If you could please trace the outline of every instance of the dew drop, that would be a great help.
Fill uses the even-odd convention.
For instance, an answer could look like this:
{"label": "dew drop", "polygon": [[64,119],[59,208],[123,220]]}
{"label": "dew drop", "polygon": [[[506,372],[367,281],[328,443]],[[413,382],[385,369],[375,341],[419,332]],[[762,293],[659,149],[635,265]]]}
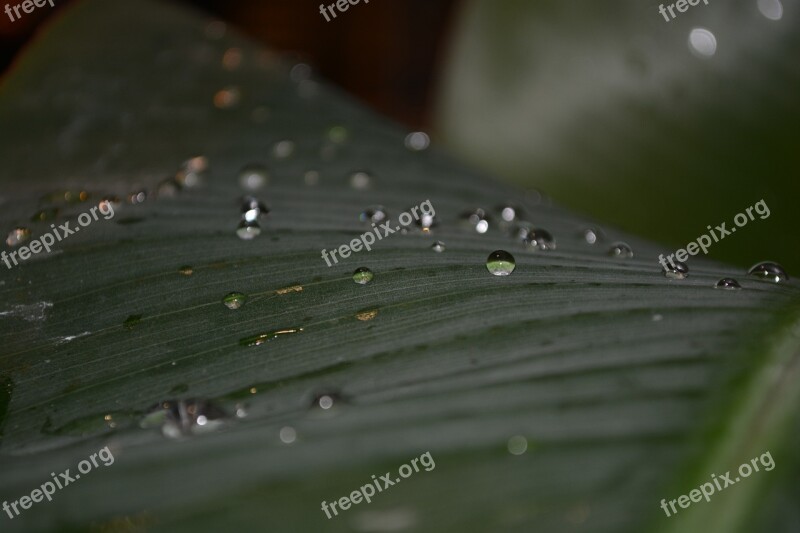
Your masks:
{"label": "dew drop", "polygon": [[254,346],[258,346],[282,336],[298,333],[303,331],[303,328],[287,328],[289,329],[284,329],[272,331],[243,338],[239,340],[239,345],[249,347]]}
{"label": "dew drop", "polygon": [[239,180],[240,186],[247,190],[254,191],[261,189],[269,182],[269,174],[268,170],[264,165],[253,163],[244,166],[239,172],[238,178]]}
{"label": "dew drop", "polygon": [[509,453],[516,455],[521,455],[526,452],[528,447],[528,441],[524,436],[516,435],[511,437],[508,441],[507,446]]}
{"label": "dew drop", "polygon": [[675,259],[674,263],[667,263],[667,268],[664,273],[667,278],[674,279],[685,279],[689,273],[689,269],[686,263],[676,260]]}
{"label": "dew drop", "polygon": [[141,428],[160,427],[163,435],[169,438],[178,438],[210,432],[223,426],[228,416],[222,409],[211,402],[204,400],[189,399],[176,401],[163,401],[149,410],[140,423]]}
{"label": "dew drop", "polygon": [[715,288],[719,289],[732,290],[740,290],[741,286],[738,281],[732,278],[723,278],[716,283]]}
{"label": "dew drop", "polygon": [[623,242],[616,242],[611,245],[608,252],[608,255],[615,258],[632,258],[634,254],[630,246]]}
{"label": "dew drop", "polygon": [[186,276],[191,276],[193,273],[193,269],[191,266],[185,265],[186,266],[181,266],[178,271],[179,274]]}
{"label": "dew drop", "polygon": [[525,230],[521,230],[518,235],[526,246],[543,251],[554,250],[556,249],[556,242],[554,237],[545,229],[532,227]]}
{"label": "dew drop", "polygon": [[483,208],[477,208],[476,209],[462,213],[460,217],[461,220],[473,228],[477,233],[484,234],[488,231],[490,223],[490,217]]}
{"label": "dew drop", "polygon": [[360,267],[354,271],[352,278],[354,282],[358,284],[365,285],[369,283],[374,277],[373,272],[369,269],[365,267]]}
{"label": "dew drop", "polygon": [[253,197],[247,197],[243,198],[243,203],[241,209],[243,219],[247,222],[255,222],[270,212],[264,203]]}
{"label": "dew drop", "polygon": [[704,28],[693,28],[690,33],[688,42],[690,49],[696,56],[704,58],[710,58],[716,53],[717,45],[717,41],[715,35],[710,31]]}
{"label": "dew drop", "polygon": [[147,192],[144,190],[139,190],[132,192],[127,196],[127,200],[129,204],[134,205],[141,204],[145,202],[147,198]]}
{"label": "dew drop", "polygon": [[21,227],[17,227],[10,232],[7,237],[6,242],[7,245],[13,247],[18,245],[28,240],[31,235],[31,231],[27,228]]}
{"label": "dew drop", "polygon": [[755,265],[748,270],[748,275],[767,281],[778,283],[787,281],[789,278],[782,266],[773,262],[762,262]]}
{"label": "dew drop", "polygon": [[245,303],[247,299],[246,295],[240,292],[231,292],[226,295],[223,299],[223,303],[227,308],[232,310],[236,310],[242,307]]}
{"label": "dew drop", "polygon": [[241,99],[241,92],[239,88],[234,86],[221,89],[215,94],[213,100],[215,106],[219,109],[230,109],[236,107],[239,103]]}
{"label": "dew drop", "polygon": [[370,173],[365,171],[356,171],[350,175],[349,179],[351,187],[357,190],[365,190],[370,189],[372,181],[372,177]]}
{"label": "dew drop", "polygon": [[279,437],[282,442],[286,444],[290,444],[294,443],[297,437],[296,431],[293,427],[289,426],[284,426],[286,427],[282,427],[279,433]]}
{"label": "dew drop", "polygon": [[424,151],[429,147],[430,143],[430,138],[426,133],[421,131],[412,132],[407,135],[405,139],[405,144],[406,148],[412,151]]}
{"label": "dew drop", "polygon": [[503,250],[498,250],[491,253],[487,258],[486,267],[490,273],[496,276],[508,276],[515,270],[515,259],[511,254]]}
{"label": "dew drop", "polygon": [[355,318],[360,321],[369,321],[373,319],[378,315],[379,311],[378,309],[372,309],[368,310],[362,311],[356,313]]}
{"label": "dew drop", "polygon": [[431,245],[431,249],[435,252],[440,253],[444,252],[446,249],[444,242],[440,241],[436,241]]}
{"label": "dew drop", "polygon": [[522,208],[509,203],[510,204],[505,204],[498,207],[497,210],[500,214],[501,219],[505,222],[509,223],[513,222],[517,220],[522,216],[523,212]]}
{"label": "dew drop", "polygon": [[261,228],[258,222],[244,220],[240,222],[240,223],[236,231],[238,237],[243,240],[250,240],[254,239],[261,234]]}
{"label": "dew drop", "polygon": [[388,218],[388,214],[385,207],[380,205],[373,205],[366,208],[359,216],[360,221],[365,222],[378,223],[382,222]]}
{"label": "dew drop", "polygon": [[273,156],[278,159],[286,159],[292,156],[295,150],[295,142],[288,140],[283,140],[274,144],[272,150]]}
{"label": "dew drop", "polygon": [[584,240],[587,244],[593,245],[604,239],[604,235],[603,231],[598,228],[594,227],[587,227],[582,232],[582,236]]}
{"label": "dew drop", "polygon": [[328,390],[330,391],[325,391],[315,394],[311,402],[310,408],[312,412],[315,412],[319,414],[332,414],[343,402],[342,396],[337,392]]}

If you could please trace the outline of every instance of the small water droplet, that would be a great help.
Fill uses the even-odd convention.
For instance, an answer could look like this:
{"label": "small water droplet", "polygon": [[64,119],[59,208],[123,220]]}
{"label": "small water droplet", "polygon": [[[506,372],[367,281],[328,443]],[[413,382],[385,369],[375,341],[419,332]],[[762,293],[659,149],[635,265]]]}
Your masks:
{"label": "small water droplet", "polygon": [[787,281],[789,278],[782,266],[776,263],[767,261],[759,263],[750,268],[748,272],[748,275],[767,281],[778,283]]}
{"label": "small water droplet", "polygon": [[374,205],[366,208],[359,216],[360,221],[365,222],[378,223],[382,222],[388,218],[388,214],[385,207],[380,205]]}
{"label": "small water droplet", "polygon": [[460,217],[461,220],[470,226],[477,232],[484,235],[488,230],[490,225],[490,217],[483,208],[477,208],[476,209],[462,213]]}
{"label": "small water droplet", "polygon": [[603,231],[601,229],[594,227],[591,227],[583,229],[582,234],[583,238],[586,243],[591,245],[596,244],[600,241],[604,240],[605,236]]}
{"label": "small water droplet", "polygon": [[282,336],[302,332],[304,328],[290,328],[288,329],[276,330],[243,338],[239,340],[239,345],[249,347],[254,346],[258,346]]}
{"label": "small water droplet", "polygon": [[516,435],[509,438],[507,445],[508,450],[510,454],[517,455],[521,455],[527,451],[528,445],[527,439],[523,436],[519,435]]}
{"label": "small water droplet", "polygon": [[295,142],[288,140],[283,140],[274,144],[272,150],[274,158],[281,159],[287,159],[294,153],[295,149]]}
{"label": "small water droplet", "polygon": [[738,281],[732,278],[723,278],[716,283],[715,288],[719,289],[732,290],[740,290],[741,286]]}
{"label": "small water droplet", "polygon": [[122,324],[127,329],[131,329],[141,321],[143,315],[139,314],[135,315],[129,315]]}
{"label": "small water droplet", "polygon": [[431,245],[431,249],[435,252],[440,253],[444,252],[446,249],[445,243],[441,241],[436,241]]}
{"label": "small water droplet", "polygon": [[310,407],[311,411],[318,414],[333,414],[342,403],[344,403],[341,395],[337,392],[328,390],[318,393],[313,397]]}
{"label": "small water droplet", "polygon": [[45,221],[54,220],[59,216],[60,210],[55,207],[48,207],[50,208],[45,208],[38,211],[31,217],[31,222],[41,222]]}
{"label": "small water droplet", "polygon": [[132,205],[142,204],[146,201],[147,197],[147,192],[144,190],[138,190],[128,194],[127,199],[128,203]]}
{"label": "small water droplet", "polygon": [[412,151],[424,151],[429,147],[430,143],[430,138],[426,133],[421,131],[412,132],[407,135],[405,139],[405,144],[406,148]]}
{"label": "small water droplet", "polygon": [[372,309],[368,310],[362,311],[356,313],[355,318],[360,321],[369,321],[373,319],[378,315],[379,311],[378,309]]}
{"label": "small water droplet", "polygon": [[689,273],[689,269],[687,265],[683,262],[676,260],[671,263],[667,262],[667,268],[664,273],[667,278],[674,279],[685,279]]}
{"label": "small water droplet", "polygon": [[511,274],[515,268],[515,259],[511,254],[503,250],[498,250],[491,253],[487,258],[486,267],[490,273],[496,276],[506,276]]}
{"label": "small water droplet", "polygon": [[243,219],[248,222],[255,222],[270,212],[265,204],[254,197],[248,196],[243,199],[241,210]]}
{"label": "small water droplet", "polygon": [[327,137],[330,142],[337,144],[344,144],[348,140],[349,134],[348,130],[343,126],[337,125],[329,128],[327,132]]}
{"label": "small water droplet", "polygon": [[609,256],[617,258],[632,258],[634,255],[632,250],[630,246],[623,242],[616,242],[611,245],[608,252]]}
{"label": "small water droplet", "polygon": [[350,177],[350,183],[351,187],[357,190],[366,190],[371,187],[372,177],[370,173],[365,171],[357,171],[352,173]]}
{"label": "small water droplet", "polygon": [[244,189],[252,191],[259,190],[267,184],[269,180],[269,173],[267,168],[263,165],[255,163],[251,163],[243,167],[239,172],[238,180],[240,184]]}
{"label": "small water droplet", "polygon": [[191,276],[193,273],[193,269],[191,266],[185,265],[179,268],[178,272],[182,275],[187,276]]}
{"label": "small water droplet", "polygon": [[500,214],[501,219],[505,222],[510,223],[520,219],[523,214],[523,210],[521,207],[508,203],[498,207],[497,210]]}
{"label": "small water droplet", "polygon": [[219,109],[230,109],[238,106],[241,99],[241,92],[239,88],[234,86],[221,89],[215,94],[213,100],[215,106]]}
{"label": "small water droplet", "polygon": [[228,417],[222,409],[211,402],[204,400],[189,399],[176,401],[164,401],[155,406],[145,415],[140,423],[141,428],[160,427],[163,435],[169,438],[178,438],[210,432],[220,428]]}
{"label": "small water droplet", "polygon": [[261,228],[258,222],[244,220],[240,222],[240,223],[236,231],[238,237],[243,240],[250,240],[254,239],[261,234]]}
{"label": "small water droplet", "polygon": [[222,303],[229,309],[238,309],[245,304],[247,300],[247,296],[243,293],[239,292],[230,292],[222,299]]}
{"label": "small water droplet", "polygon": [[290,426],[286,426],[280,429],[279,436],[281,441],[286,444],[291,444],[295,442],[297,435],[296,430]]}
{"label": "small water droplet", "polygon": [[710,31],[704,28],[693,28],[690,33],[688,42],[690,49],[696,56],[704,58],[709,58],[716,54],[717,42],[715,35]]}
{"label": "small water droplet", "polygon": [[18,245],[28,240],[31,236],[31,231],[27,228],[21,227],[17,227],[10,232],[7,237],[6,242],[7,246],[13,247]]}
{"label": "small water droplet", "polygon": [[373,272],[369,269],[365,267],[360,267],[354,271],[352,278],[354,282],[358,284],[365,285],[371,281],[374,277]]}

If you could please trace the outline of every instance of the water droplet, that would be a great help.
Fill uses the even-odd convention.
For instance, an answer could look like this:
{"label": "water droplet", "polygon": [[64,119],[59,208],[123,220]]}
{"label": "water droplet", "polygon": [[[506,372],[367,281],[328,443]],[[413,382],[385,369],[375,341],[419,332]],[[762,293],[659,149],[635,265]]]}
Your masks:
{"label": "water droplet", "polygon": [[781,19],[783,15],[783,6],[780,0],[758,0],[757,5],[759,10],[763,16],[770,20],[777,21]]}
{"label": "water droplet", "polygon": [[242,346],[258,346],[282,336],[302,332],[304,328],[290,328],[288,329],[277,330],[251,336],[240,339],[239,344]]}
{"label": "water droplet", "polygon": [[191,276],[193,273],[193,269],[191,266],[185,265],[186,266],[182,266],[178,269],[179,274],[186,276]]}
{"label": "water droplet", "polygon": [[748,275],[767,281],[778,283],[787,281],[789,278],[782,266],[773,262],[762,262],[755,265],[748,270]]}
{"label": "water droplet", "polygon": [[608,252],[609,256],[617,258],[632,258],[634,254],[630,246],[623,242],[616,242],[611,245]]}
{"label": "water droplet", "polygon": [[327,130],[327,137],[329,141],[338,144],[343,144],[348,140],[349,134],[348,130],[342,126],[333,126]]}
{"label": "water droplet", "polygon": [[589,227],[584,229],[582,233],[583,238],[586,243],[592,245],[597,243],[605,238],[604,232],[598,228],[593,227]]}
{"label": "water droplet", "polygon": [[145,202],[147,198],[147,192],[144,190],[138,190],[133,192],[131,192],[127,197],[127,202],[133,205],[141,204]]}
{"label": "water droplet", "polygon": [[477,209],[462,213],[460,217],[462,221],[466,222],[469,225],[476,231],[481,234],[485,233],[489,230],[490,219],[489,215],[481,208],[475,208]]}
{"label": "water droplet", "polygon": [[287,159],[294,153],[295,149],[295,143],[289,140],[283,140],[274,144],[272,151],[275,158],[280,159]]}
{"label": "water droplet", "polygon": [[222,65],[224,69],[231,71],[235,70],[239,68],[242,62],[243,55],[241,49],[236,47],[231,47],[226,50],[223,56],[222,61]]}
{"label": "water droplet", "polygon": [[295,442],[297,435],[296,430],[290,426],[286,426],[280,429],[279,436],[281,441],[286,444],[291,444]]}
{"label": "water droplet", "polygon": [[527,439],[523,436],[519,435],[516,435],[509,438],[507,445],[508,450],[510,454],[517,455],[521,455],[527,451],[528,445]]}
{"label": "water droplet", "polygon": [[220,109],[230,109],[236,107],[239,103],[241,99],[241,90],[237,87],[232,86],[219,90],[214,96],[213,101],[215,106]]}
{"label": "water droplet", "polygon": [[31,221],[34,222],[41,222],[51,220],[55,220],[59,216],[60,210],[55,207],[48,207],[50,208],[45,208],[38,211],[32,216]]}
{"label": "water droplet", "polygon": [[532,227],[522,231],[518,234],[524,244],[529,247],[543,251],[554,250],[556,249],[556,242],[552,235],[548,231],[541,228]]}
{"label": "water droplet", "polygon": [[319,183],[320,173],[314,170],[309,170],[304,173],[304,181],[307,186],[314,186]]}
{"label": "water droplet", "polygon": [[101,199],[98,203],[98,207],[101,213],[108,213],[115,212],[123,205],[119,197],[113,196],[106,196]]}
{"label": "water droplet", "polygon": [[704,58],[710,58],[715,54],[717,46],[717,40],[712,32],[704,28],[693,28],[690,33],[689,38],[689,45],[690,49],[696,56]]}
{"label": "water droplet", "polygon": [[439,253],[443,252],[447,249],[446,248],[445,244],[441,241],[436,241],[431,245],[431,249],[435,252]]}
{"label": "water droplet", "polygon": [[426,133],[421,131],[412,132],[407,135],[405,139],[405,144],[406,148],[412,151],[421,151],[425,150],[429,147],[430,143],[430,138]]}
{"label": "water droplet", "polygon": [[220,428],[228,417],[224,411],[213,403],[205,400],[189,399],[176,401],[165,401],[152,408],[144,417],[140,423],[141,428],[160,427],[163,435],[169,438],[177,438],[210,432]]}
{"label": "water droplet", "polygon": [[360,321],[369,321],[373,319],[378,315],[379,311],[378,309],[372,309],[368,310],[362,311],[356,313],[355,318]]}
{"label": "water droplet", "polygon": [[252,163],[245,166],[239,171],[239,175],[238,177],[240,185],[247,190],[254,191],[262,188],[269,182],[269,173],[267,168],[264,165]]}
{"label": "water droplet", "polygon": [[139,314],[135,315],[129,315],[122,324],[127,329],[131,329],[141,321],[143,315]]}
{"label": "water droplet", "polygon": [[388,214],[384,206],[378,205],[374,205],[367,208],[359,215],[359,219],[363,222],[379,223],[382,222],[388,218]]}
{"label": "water droplet", "polygon": [[240,222],[240,223],[236,231],[238,237],[243,240],[250,240],[254,239],[261,234],[261,228],[258,222],[244,220]]}
{"label": "water droplet", "polygon": [[370,173],[365,171],[356,171],[350,175],[350,183],[351,187],[357,190],[366,190],[371,187],[372,177]]}
{"label": "water droplet", "polygon": [[676,260],[671,263],[667,262],[667,268],[664,273],[667,278],[674,279],[684,279],[688,276],[689,270],[688,266],[683,262]]}
{"label": "water droplet", "polygon": [[741,286],[738,281],[732,278],[723,278],[716,283],[715,288],[719,289],[734,290],[740,290]]}
{"label": "water droplet", "polygon": [[515,268],[515,259],[511,254],[503,250],[498,250],[491,253],[487,258],[486,267],[490,273],[496,276],[506,276],[511,274]]}
{"label": "water droplet", "polygon": [[279,295],[283,295],[291,293],[300,292],[301,292],[305,289],[300,285],[295,285],[275,290],[275,294]]}
{"label": "water droplet", "polygon": [[321,414],[332,414],[340,406],[344,403],[342,396],[337,392],[328,390],[315,394],[310,406],[312,413]]}
{"label": "water droplet", "polygon": [[27,228],[21,227],[17,227],[10,232],[6,240],[6,244],[11,247],[16,246],[28,240],[31,235],[31,231]]}
{"label": "water droplet", "polygon": [[509,223],[513,222],[521,217],[523,213],[523,209],[518,206],[513,205],[509,203],[498,207],[497,210],[500,214],[501,219],[505,222]]}
{"label": "water droplet", "polygon": [[352,277],[355,283],[365,285],[371,281],[374,277],[373,272],[369,269],[365,267],[361,267],[355,270]]}
{"label": "water droplet", "polygon": [[270,212],[264,203],[253,197],[248,196],[243,199],[243,203],[241,209],[243,219],[248,222],[255,222]]}

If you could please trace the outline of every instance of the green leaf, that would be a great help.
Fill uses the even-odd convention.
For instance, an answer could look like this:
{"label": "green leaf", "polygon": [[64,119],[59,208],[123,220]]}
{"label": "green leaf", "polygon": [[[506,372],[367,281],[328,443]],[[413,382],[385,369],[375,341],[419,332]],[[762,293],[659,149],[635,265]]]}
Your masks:
{"label": "green leaf", "polygon": [[[587,244],[582,231],[595,223],[466,169],[433,149],[416,153],[404,147],[405,132],[366,111],[347,97],[229,31],[224,37],[202,17],[162,2],[113,3],[90,0],[72,6],[32,45],[0,88],[2,228],[29,227],[34,239],[86,211],[108,194],[124,198],[145,188],[151,193],[144,203],[126,204],[21,265],[1,272],[0,353],[0,501],[13,502],[107,446],[115,457],[12,520],[0,513],[4,530],[293,531],[502,531],[652,531],[664,524],[658,501],[698,484],[721,459],[727,466],[770,448],[778,467],[742,485],[734,525],[740,528],[755,515],[756,485],[767,484],[785,496],[792,450],[783,444],[797,412],[798,283],[770,284],[717,264],[692,260],[688,279],[667,279],[656,260],[664,249],[606,227],[597,244]],[[430,199],[439,223],[431,232],[396,233],[328,268],[321,255],[372,229],[358,218],[367,205],[386,205],[394,225],[402,211]],[[242,240],[235,233],[241,217],[240,169],[253,163],[268,166],[271,181],[255,195],[271,208],[256,239]],[[320,502],[334,501],[429,451],[436,465],[329,519]],[[215,431],[173,439],[158,430],[171,414],[152,405],[194,407],[226,412],[225,425]],[[523,208],[527,219],[556,236],[557,250],[531,250],[510,237],[493,209],[510,202]],[[200,184],[175,192],[159,183],[197,155],[210,162]],[[508,250],[517,260],[511,276],[492,276],[485,263],[494,250]],[[479,234],[459,217],[476,206],[494,211],[488,232]],[[240,95],[237,106],[218,108],[213,96],[225,88]],[[634,258],[609,258],[608,249],[622,239],[634,249]],[[714,290],[718,278],[738,277],[742,291]],[[242,307],[232,310],[222,302],[234,291],[247,295]],[[295,144],[291,157],[276,157],[274,145],[288,139]],[[369,284],[354,283],[353,272],[364,266],[375,274]],[[57,206],[57,219],[31,222],[34,213]],[[369,188],[353,188],[351,174],[368,172]],[[321,394],[334,399],[329,411],[313,406]],[[242,54],[237,69],[222,57]],[[435,239],[446,243],[442,254],[430,249]]]}

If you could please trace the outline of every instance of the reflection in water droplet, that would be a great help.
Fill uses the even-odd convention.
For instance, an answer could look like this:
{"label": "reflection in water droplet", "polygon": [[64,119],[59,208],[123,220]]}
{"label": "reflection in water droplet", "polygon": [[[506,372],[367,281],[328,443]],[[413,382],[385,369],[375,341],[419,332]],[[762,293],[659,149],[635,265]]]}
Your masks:
{"label": "reflection in water droplet", "polygon": [[430,138],[426,133],[421,131],[417,131],[408,134],[405,139],[405,144],[406,148],[412,151],[421,151],[425,150],[429,147],[430,143]]}
{"label": "reflection in water droplet", "polygon": [[734,290],[740,290],[741,286],[738,281],[732,278],[723,278],[716,283],[715,288],[719,289]]}
{"label": "reflection in water droplet", "polygon": [[223,303],[228,309],[235,310],[240,308],[246,303],[247,297],[244,293],[238,292],[231,292],[226,295],[223,299]]}
{"label": "reflection in water droplet", "polygon": [[244,166],[239,172],[239,176],[238,177],[240,185],[247,190],[254,191],[262,188],[269,182],[269,173],[267,168],[263,165],[254,163]]}
{"label": "reflection in water droplet", "polygon": [[789,278],[782,266],[773,262],[762,262],[755,265],[748,270],[748,275],[767,281],[770,281],[776,283],[787,281]]}
{"label": "reflection in water droplet", "polygon": [[676,260],[671,263],[667,261],[667,268],[664,273],[667,278],[674,279],[684,279],[688,276],[689,270],[688,266],[683,262]]}
{"label": "reflection in water droplet", "polygon": [[220,90],[214,95],[213,101],[215,106],[220,109],[230,109],[236,107],[239,103],[241,99],[241,93],[238,87],[227,87]]}
{"label": "reflection in water droplet", "polygon": [[436,241],[431,245],[431,249],[435,252],[440,253],[445,251],[446,249],[445,243],[441,241]]}
{"label": "reflection in water droplet", "polygon": [[465,222],[479,233],[483,234],[488,231],[490,223],[490,217],[483,208],[477,208],[476,209],[462,213],[460,219]]}
{"label": "reflection in water droplet", "polygon": [[21,227],[17,227],[10,232],[6,240],[6,245],[13,247],[18,245],[28,240],[31,235],[31,231],[27,228]]}
{"label": "reflection in water droplet", "polygon": [[388,214],[384,206],[378,205],[373,205],[366,208],[359,216],[359,220],[363,222],[379,223],[382,222],[388,218]]}
{"label": "reflection in water droplet", "polygon": [[261,228],[259,224],[253,220],[252,222],[244,220],[240,222],[240,223],[236,231],[238,237],[243,240],[251,240],[255,238],[261,234]]}
{"label": "reflection in water droplet", "polygon": [[285,329],[268,332],[247,337],[240,339],[239,344],[242,346],[258,346],[282,336],[302,332],[304,328],[288,328],[290,329]]}
{"label": "reflection in water droplet", "polygon": [[191,266],[185,265],[186,266],[182,266],[178,269],[179,274],[186,276],[191,276],[193,273],[193,269]]}
{"label": "reflection in water droplet", "polygon": [[254,222],[269,213],[269,210],[264,203],[253,197],[248,196],[243,199],[241,210],[243,219],[248,222]]}
{"label": "reflection in water droplet", "polygon": [[507,445],[509,453],[516,455],[521,455],[527,451],[528,445],[527,439],[523,436],[519,435],[516,435],[509,438]]}
{"label": "reflection in water droplet", "polygon": [[634,254],[632,250],[629,245],[623,242],[616,242],[611,245],[608,252],[609,256],[617,258],[632,258]]}
{"label": "reflection in water droplet", "polygon": [[296,430],[290,426],[286,426],[280,429],[279,436],[281,441],[286,444],[291,444],[295,442],[297,435]]}
{"label": "reflection in water droplet", "polygon": [[289,140],[283,140],[274,144],[272,151],[275,158],[280,159],[285,159],[289,157],[294,153],[295,149],[295,143]]}
{"label": "reflection in water droplet", "polygon": [[354,271],[352,278],[354,282],[358,284],[365,285],[371,281],[374,277],[373,272],[369,269],[365,267],[360,267]]}
{"label": "reflection in water droplet", "polygon": [[369,309],[371,310],[361,311],[355,314],[355,318],[360,321],[369,321],[373,319],[378,315],[379,311],[378,309]]}
{"label": "reflection in water droplet", "polygon": [[163,435],[169,438],[177,438],[210,432],[220,428],[228,417],[222,409],[207,400],[188,399],[176,401],[165,401],[150,409],[139,424],[143,428],[160,427]]}
{"label": "reflection in water droplet", "polygon": [[123,323],[123,326],[127,329],[131,329],[141,321],[143,315],[139,314],[135,315],[129,315]]}
{"label": "reflection in water droplet", "polygon": [[365,171],[356,171],[350,175],[350,183],[351,187],[357,190],[365,190],[371,187],[372,178],[370,173]]}
{"label": "reflection in water droplet", "polygon": [[712,57],[716,53],[717,43],[716,38],[712,32],[704,28],[695,28],[691,30],[689,37],[689,43],[690,49],[696,56],[706,58]]}
{"label": "reflection in water droplet", "polygon": [[496,276],[506,276],[511,274],[515,268],[515,258],[509,253],[502,250],[498,250],[491,253],[487,258],[486,267],[490,273]]}
{"label": "reflection in water droplet", "polygon": [[783,15],[783,6],[780,0],[757,0],[758,8],[762,15],[770,20],[777,21],[781,19]]}

